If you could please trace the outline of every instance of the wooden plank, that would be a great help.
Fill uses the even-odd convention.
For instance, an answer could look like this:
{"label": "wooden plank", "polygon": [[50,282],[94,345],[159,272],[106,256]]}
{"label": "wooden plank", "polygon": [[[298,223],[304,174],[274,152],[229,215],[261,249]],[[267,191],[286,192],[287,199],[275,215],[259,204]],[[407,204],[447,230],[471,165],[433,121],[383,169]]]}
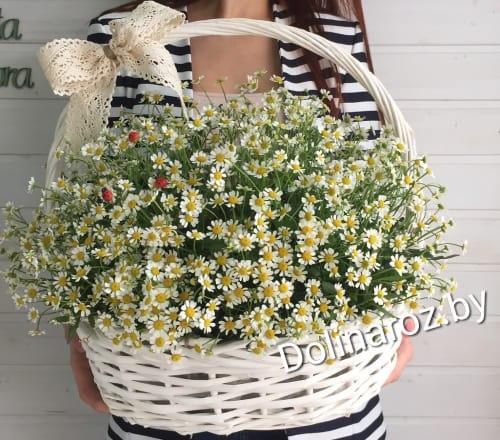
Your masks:
{"label": "wooden plank", "polygon": [[[456,264],[450,264],[446,270],[442,274],[445,278],[454,277],[459,285],[455,297],[468,298],[470,294],[479,299],[481,290],[486,290],[487,312],[487,316],[500,316],[500,295],[497,294],[500,283],[500,266],[496,265]],[[478,312],[473,308],[473,315],[477,316]]]}
{"label": "wooden plank", "polygon": [[105,437],[107,426],[108,416],[99,414],[94,415],[74,416],[55,414],[39,416],[14,415],[10,416],[0,416],[0,431],[5,439],[28,440],[38,439],[43,440],[67,440],[65,439],[79,440],[100,439]]}
{"label": "wooden plank", "polygon": [[64,100],[20,100],[12,99],[10,100],[0,100],[0,113],[2,117],[0,121],[0,132],[3,136],[0,140],[0,154],[42,154],[47,155],[53,140],[54,132],[58,117],[64,105]]}
{"label": "wooden plank", "polygon": [[[7,202],[12,201],[18,206],[34,207],[38,206],[41,195],[37,190],[30,194],[27,193],[27,187],[30,177],[33,176],[38,184],[43,185],[45,173],[44,166],[48,155],[11,156],[5,155],[0,157],[0,188],[4,189],[0,195],[0,206],[5,206]],[[3,224],[3,213],[2,215],[2,226]]]}
{"label": "wooden plank", "polygon": [[441,200],[446,208],[455,210],[460,209],[475,210],[495,210],[500,209],[500,198],[497,190],[500,186],[500,155],[493,155],[489,156],[430,156],[428,162],[436,177],[427,179],[430,182],[442,184],[446,187],[446,191]]}
{"label": "wooden plank", "polygon": [[0,415],[7,416],[22,414],[27,416],[34,415],[38,416],[55,414],[74,415],[92,415],[93,411],[80,401],[70,366],[39,366],[0,366],[0,394],[2,398],[0,402]]}
{"label": "wooden plank", "polygon": [[398,381],[384,388],[382,392],[382,402],[386,416],[439,417],[497,418],[500,405],[500,367],[489,368],[441,367],[417,367],[409,366]]}
{"label": "wooden plank", "polygon": [[[394,47],[382,46],[374,47],[373,54],[376,75],[381,79],[395,100],[500,100],[500,85],[496,74],[500,69],[500,46],[400,46]],[[39,67],[35,54],[39,46],[38,44],[25,44],[5,43],[0,46],[2,64],[14,67],[33,67],[33,80],[37,85],[32,89],[16,89],[12,87],[0,89],[0,99],[55,98]]]}
{"label": "wooden plank", "polygon": [[[476,322],[477,316],[461,322],[453,322],[451,316],[449,325],[430,331],[420,331],[417,335],[410,337],[414,347],[414,357],[410,365],[417,366],[443,366],[456,367],[460,366],[475,367],[500,367],[500,346],[499,342],[500,328],[500,322],[497,317],[489,316],[482,325]],[[418,315],[420,324],[425,325],[426,315]]]}
{"label": "wooden plank", "polygon": [[396,0],[379,0],[375,2],[364,0],[363,4],[368,31],[369,41],[373,44],[416,44],[420,45],[447,44],[453,45],[460,44],[500,44],[500,35],[498,31],[499,3],[495,0],[443,0],[439,1],[427,0],[421,0],[417,2],[403,2]]}
{"label": "wooden plank", "polygon": [[48,82],[44,75],[36,57],[36,53],[40,46],[39,44],[26,44],[4,43],[0,45],[0,55],[1,63],[0,67],[4,67],[8,66],[14,68],[32,68],[31,80],[34,84],[34,88],[29,88],[17,89],[11,85],[0,88],[0,99],[32,99],[39,98],[62,99],[53,94]]}
{"label": "wooden plank", "polygon": [[[369,39],[372,45],[415,44],[427,45],[440,44],[500,44],[500,36],[498,32],[498,20],[499,8],[496,0],[462,0],[458,1],[448,0],[438,2],[427,0],[406,4],[396,0],[380,0],[373,2],[364,0],[363,4],[365,11]],[[79,38],[85,35],[88,21],[106,9],[122,4],[124,0],[46,0],[42,3],[34,0],[4,0],[2,4],[3,16],[7,18],[20,17],[24,41],[33,42],[43,42],[56,37]],[[392,26],[385,25],[389,19]]]}
{"label": "wooden plank", "polygon": [[415,132],[417,143],[417,149],[420,154],[437,155],[492,155],[500,153],[500,102],[495,101],[398,101],[400,108]]}
{"label": "wooden plank", "polygon": [[90,19],[98,15],[105,10],[125,3],[120,0],[49,0],[42,2],[30,0],[3,0],[2,5],[2,15],[6,18],[17,18],[21,20],[21,31],[23,35],[21,42],[45,42],[57,38],[85,38]]}
{"label": "wooden plank", "polygon": [[440,439],[469,440],[472,438],[479,438],[482,440],[497,440],[500,436],[500,418],[447,417],[414,417],[410,415],[402,417],[385,417],[388,428],[388,439],[422,440],[423,439],[435,439],[437,432]]}
{"label": "wooden plank", "polygon": [[454,210],[447,216],[451,216],[455,222],[454,227],[446,233],[445,237],[448,242],[459,243],[463,243],[464,239],[468,240],[469,246],[467,253],[456,258],[454,263],[461,264],[496,264],[500,263],[500,237],[497,236],[497,232],[500,225],[500,216],[498,211],[480,211]]}
{"label": "wooden plank", "polygon": [[25,313],[0,313],[0,330],[2,334],[0,341],[0,365],[69,365],[69,348],[66,344],[62,327],[57,327],[44,321],[42,327],[48,334],[38,337],[29,336],[27,331],[33,328],[33,324],[27,320]]}
{"label": "wooden plank", "polygon": [[384,84],[395,100],[500,100],[500,84],[497,73],[500,69],[500,46],[380,46],[374,48],[373,53],[375,74]]}

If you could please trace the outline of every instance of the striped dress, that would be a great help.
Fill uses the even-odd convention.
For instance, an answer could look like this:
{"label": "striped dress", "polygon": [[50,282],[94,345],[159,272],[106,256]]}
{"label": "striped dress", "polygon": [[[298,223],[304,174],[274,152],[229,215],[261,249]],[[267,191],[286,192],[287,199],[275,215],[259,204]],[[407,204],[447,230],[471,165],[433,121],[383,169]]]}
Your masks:
{"label": "striped dress", "polygon": [[[209,433],[201,433],[190,436],[183,436],[172,431],[154,429],[128,423],[120,417],[110,416],[106,440],[179,440],[183,439],[202,440],[279,440],[283,439],[300,440],[378,440],[386,439],[386,428],[379,397],[376,395],[360,410],[347,417],[335,418],[329,421],[303,427],[284,430],[266,431],[241,431],[225,437]],[[150,83],[125,71],[120,71],[117,77],[110,115],[108,121],[110,125],[118,118],[122,107],[140,115],[145,109],[139,102],[144,93],[156,93],[164,96],[162,104],[174,105],[174,111],[181,115],[179,99],[172,89]],[[376,104],[367,90],[349,74],[339,68],[342,80],[342,113],[363,117],[362,126],[373,129],[369,133],[369,142],[380,134],[380,122]],[[304,60],[302,51],[297,46],[279,41],[278,54],[284,79],[284,86],[294,94],[318,93],[309,68]],[[318,17],[326,33],[325,37],[345,47],[354,57],[368,68],[363,34],[358,22],[345,19],[341,17],[321,12]],[[190,43],[187,38],[165,46],[172,55],[181,80],[187,82],[188,86],[183,92],[189,99],[193,97]],[[126,16],[126,11],[106,14],[91,20],[87,39],[98,44],[107,44],[111,36],[108,24],[111,20]],[[273,17],[275,22],[283,24],[292,24],[293,19],[285,8],[277,3],[273,3]],[[335,79],[331,74],[328,62],[319,60],[329,87],[335,88]],[[187,7],[179,9],[189,18]]]}

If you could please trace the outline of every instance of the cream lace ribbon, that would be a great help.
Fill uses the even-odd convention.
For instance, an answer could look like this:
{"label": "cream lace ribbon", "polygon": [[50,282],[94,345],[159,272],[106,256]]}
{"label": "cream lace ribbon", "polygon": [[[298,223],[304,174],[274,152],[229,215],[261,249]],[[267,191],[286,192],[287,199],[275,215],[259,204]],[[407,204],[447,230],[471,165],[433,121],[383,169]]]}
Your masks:
{"label": "cream lace ribbon", "polygon": [[62,140],[68,141],[72,149],[77,149],[85,143],[95,140],[107,123],[117,72],[121,68],[152,82],[173,88],[179,96],[184,116],[188,115],[182,97],[181,82],[171,55],[165,48],[170,32],[185,22],[184,13],[151,1],[145,1],[134,10],[128,17],[111,21],[109,25],[112,36],[108,46],[104,46],[84,40],[74,39],[57,39],[44,45],[38,52],[38,58],[43,70],[56,95],[70,95],[62,127]]}

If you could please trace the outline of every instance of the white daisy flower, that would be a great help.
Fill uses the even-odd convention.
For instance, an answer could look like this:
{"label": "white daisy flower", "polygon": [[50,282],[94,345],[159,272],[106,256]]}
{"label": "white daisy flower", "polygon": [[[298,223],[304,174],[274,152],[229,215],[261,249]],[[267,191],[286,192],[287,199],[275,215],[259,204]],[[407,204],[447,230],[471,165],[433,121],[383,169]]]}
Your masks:
{"label": "white daisy flower", "polygon": [[168,157],[165,153],[159,152],[160,153],[155,153],[151,156],[151,160],[153,164],[153,168],[156,169],[161,170],[165,169],[168,163]]}

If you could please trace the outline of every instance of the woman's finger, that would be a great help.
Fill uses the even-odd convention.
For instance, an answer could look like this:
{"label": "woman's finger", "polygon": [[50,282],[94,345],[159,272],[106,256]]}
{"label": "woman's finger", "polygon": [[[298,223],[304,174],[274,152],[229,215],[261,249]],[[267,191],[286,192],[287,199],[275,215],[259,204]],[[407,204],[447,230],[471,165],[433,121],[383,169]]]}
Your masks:
{"label": "woman's finger", "polygon": [[79,338],[76,336],[74,340],[72,342],[73,347],[78,351],[82,353],[86,352],[85,351]]}
{"label": "woman's finger", "polygon": [[411,332],[415,329],[415,324],[414,320],[407,316],[403,322],[404,328],[405,326],[406,331]]}
{"label": "woman's finger", "polygon": [[385,385],[389,384],[398,380],[401,374],[408,362],[412,359],[413,355],[413,347],[409,336],[403,335],[401,343],[397,351],[397,359],[395,367],[387,379],[384,384]]}

